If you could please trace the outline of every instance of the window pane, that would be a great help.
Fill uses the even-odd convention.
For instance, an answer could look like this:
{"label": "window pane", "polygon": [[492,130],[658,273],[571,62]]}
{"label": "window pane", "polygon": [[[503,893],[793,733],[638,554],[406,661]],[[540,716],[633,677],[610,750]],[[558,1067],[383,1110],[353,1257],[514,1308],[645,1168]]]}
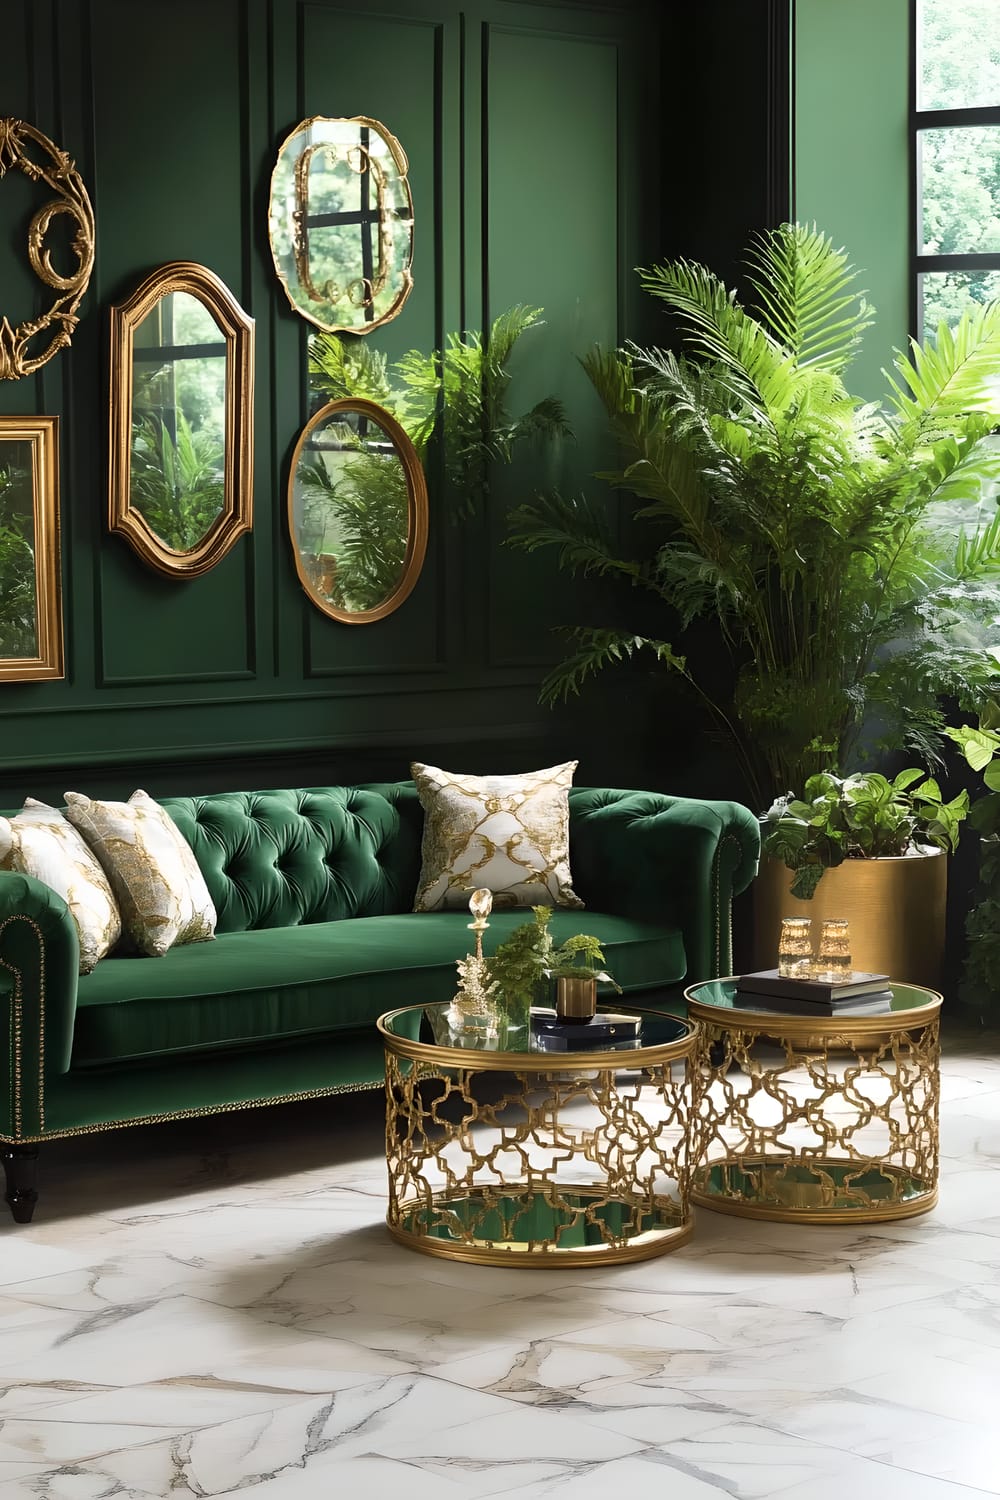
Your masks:
{"label": "window pane", "polygon": [[1000,252],[1000,126],[920,130],[917,140],[921,193],[922,254],[960,254],[980,252]]}
{"label": "window pane", "polygon": [[918,109],[962,108],[1000,105],[1000,31],[997,0],[918,0],[917,15],[918,62]]}
{"label": "window pane", "polygon": [[925,333],[933,332],[942,320],[952,326],[972,303],[984,304],[1000,297],[1000,270],[927,272],[918,277],[918,293],[921,309],[921,325]]}

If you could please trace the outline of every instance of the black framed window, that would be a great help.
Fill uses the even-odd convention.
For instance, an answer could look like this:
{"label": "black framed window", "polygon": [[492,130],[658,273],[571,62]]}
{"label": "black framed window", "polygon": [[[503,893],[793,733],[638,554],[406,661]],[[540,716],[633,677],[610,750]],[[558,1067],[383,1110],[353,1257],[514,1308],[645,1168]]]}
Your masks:
{"label": "black framed window", "polygon": [[1000,299],[1000,0],[911,0],[913,51],[911,107],[915,234],[912,323],[919,339],[943,322],[953,325],[969,305]]}

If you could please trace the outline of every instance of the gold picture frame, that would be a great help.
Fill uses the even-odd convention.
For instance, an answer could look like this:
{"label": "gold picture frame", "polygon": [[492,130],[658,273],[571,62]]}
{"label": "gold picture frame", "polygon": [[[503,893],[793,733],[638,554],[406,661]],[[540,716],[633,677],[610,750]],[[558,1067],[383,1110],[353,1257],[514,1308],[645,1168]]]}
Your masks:
{"label": "gold picture frame", "polygon": [[58,418],[54,416],[0,416],[0,657],[0,681],[28,681],[65,677],[62,615],[58,465]]}
{"label": "gold picture frame", "polygon": [[[123,304],[111,308],[110,450],[108,528],[124,536],[144,562],[162,574],[177,578],[193,578],[213,568],[252,526],[253,494],[254,320],[241,307],[222,280],[206,266],[191,262],[169,262],[152,273]],[[223,383],[216,416],[221,465],[217,513],[191,534],[172,539],[156,529],[156,515],[148,501],[144,502],[132,480],[140,462],[147,480],[154,477],[156,454],[149,446],[141,452],[142,436],[136,429],[140,406],[134,370],[140,355],[151,356],[164,369],[180,359],[190,367],[199,345],[181,348],[185,336],[154,331],[151,341],[137,336],[147,318],[163,324],[164,310],[176,296],[185,296],[208,315],[208,323],[218,336],[215,344],[203,344],[205,356],[225,355]],[[156,412],[164,458],[169,459],[171,442],[186,442],[178,412],[184,409],[175,392],[171,400],[172,415],[161,405]]]}

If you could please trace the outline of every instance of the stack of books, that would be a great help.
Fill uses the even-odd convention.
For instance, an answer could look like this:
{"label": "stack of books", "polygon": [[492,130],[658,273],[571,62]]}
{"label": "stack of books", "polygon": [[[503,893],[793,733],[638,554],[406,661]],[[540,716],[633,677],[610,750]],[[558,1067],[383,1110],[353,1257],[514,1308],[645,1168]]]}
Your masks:
{"label": "stack of books", "polygon": [[830,982],[821,980],[781,977],[776,969],[772,969],[739,976],[734,999],[737,1005],[746,1008],[792,1014],[822,1016],[848,1013],[867,1014],[881,1014],[891,1012],[893,996],[888,975],[854,971],[842,981]]}

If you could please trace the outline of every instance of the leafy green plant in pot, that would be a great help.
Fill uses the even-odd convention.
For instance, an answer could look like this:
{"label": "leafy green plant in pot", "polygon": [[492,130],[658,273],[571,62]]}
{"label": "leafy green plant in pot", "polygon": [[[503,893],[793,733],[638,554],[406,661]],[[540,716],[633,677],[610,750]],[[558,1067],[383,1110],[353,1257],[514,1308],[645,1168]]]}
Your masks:
{"label": "leafy green plant in pot", "polygon": [[920,852],[922,845],[952,852],[957,846],[961,824],[969,810],[969,794],[964,790],[949,802],[944,802],[938,782],[916,767],[899,772],[891,781],[880,773],[860,773],[844,778],[822,772],[807,779],[803,797],[783,796],[774,802],[763,819],[763,850],[796,873],[789,894],[799,899],[811,899],[825,871],[852,859],[898,858]]}
{"label": "leafy green plant in pot", "polygon": [[516,928],[487,959],[488,973],[510,1029],[528,1026],[531,1005],[548,1003],[553,982],[560,977],[589,978],[608,983],[618,994],[622,992],[607,970],[600,940],[592,935],[574,934],[557,946],[549,929],[553,911],[549,906],[533,906],[531,920]]}
{"label": "leafy green plant in pot", "polygon": [[[1000,515],[988,489],[1000,475],[1000,453],[992,433],[1000,419],[1000,303],[973,307],[956,325],[896,355],[884,403],[868,403],[848,390],[846,374],[872,316],[845,253],[815,228],[788,223],[757,238],[748,254],[750,297],[745,305],[708,268],[682,259],[640,271],[641,284],[673,314],[683,352],[637,348],[594,352],[583,362],[620,441],[624,461],[607,478],[632,514],[622,528],[607,506],[545,495],[513,512],[510,542],[527,550],[555,547],[561,565],[583,575],[617,577],[649,602],[644,619],[629,630],[588,621],[572,630],[573,652],[542,684],[550,701],[576,693],[593,672],[645,652],[695,696],[731,749],[743,784],[737,793],[760,809],[820,771],[850,769],[866,719],[881,721],[880,751],[908,751],[931,766],[942,756],[942,694],[964,697],[989,677],[980,647],[1000,616]],[[934,886],[933,915],[916,896],[903,902],[915,927],[937,923],[943,947],[943,887]],[[778,913],[756,906],[756,957],[776,940]],[[888,971],[919,979],[914,942],[900,939],[908,968]],[[678,642],[697,622],[699,654]],[[765,860],[765,877],[777,879],[784,869]]]}
{"label": "leafy green plant in pot", "polygon": [[824,919],[837,918],[849,921],[853,968],[888,974],[892,979],[938,987],[943,972],[948,853],[954,851],[969,804],[967,791],[946,802],[935,779],[912,767],[890,779],[878,773],[861,773],[843,778],[824,772],[807,779],[803,798],[779,797],[763,820],[765,860],[754,890],[755,943],[754,968],[772,967],[780,918],[790,915],[811,916],[818,932]]}

